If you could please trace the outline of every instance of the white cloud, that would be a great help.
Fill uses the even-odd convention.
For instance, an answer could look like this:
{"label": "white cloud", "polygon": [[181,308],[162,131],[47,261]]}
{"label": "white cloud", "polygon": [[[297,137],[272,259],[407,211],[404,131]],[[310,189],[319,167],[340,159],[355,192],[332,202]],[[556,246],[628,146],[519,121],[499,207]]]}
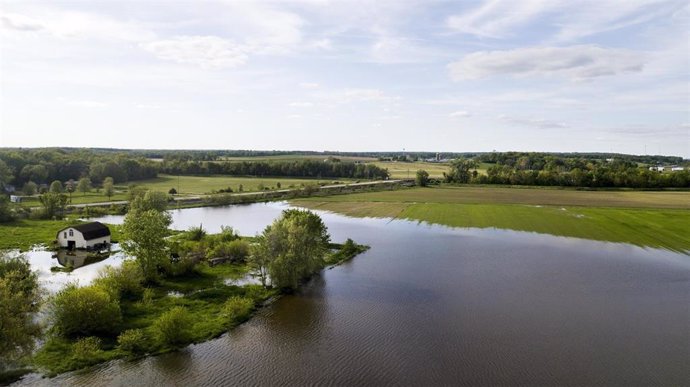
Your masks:
{"label": "white cloud", "polygon": [[488,38],[502,39],[516,36],[531,25],[539,24],[540,29],[548,31],[538,35],[549,37],[557,41],[574,41],[581,38],[644,23],[656,18],[668,17],[673,15],[687,3],[683,0],[644,0],[622,1],[582,0],[577,1],[563,0],[487,0],[477,7],[451,16],[446,19],[447,27],[457,32]]}
{"label": "white cloud", "polygon": [[67,105],[86,108],[101,108],[106,107],[109,105],[107,104],[99,101],[89,100],[66,100],[62,99]]}
{"label": "white cloud", "polygon": [[347,89],[342,93],[343,98],[346,102],[355,101],[384,101],[389,100],[392,98],[386,95],[382,90],[376,89],[359,88],[357,89]]}
{"label": "white cloud", "polygon": [[465,117],[469,117],[470,115],[470,113],[466,111],[456,111],[449,114],[449,117],[454,118]]}
{"label": "white cloud", "polygon": [[452,80],[456,81],[485,78],[498,75],[517,76],[557,76],[576,80],[580,80],[631,72],[637,72],[642,71],[645,61],[644,54],[624,49],[607,49],[590,45],[577,45],[568,47],[545,47],[523,48],[499,51],[481,51],[467,55],[460,60],[452,63],[448,66]]}
{"label": "white cloud", "polygon": [[310,102],[292,102],[287,105],[291,107],[305,108],[312,107],[314,104]]}
{"label": "white cloud", "polygon": [[44,25],[39,21],[30,17],[18,14],[6,13],[0,17],[2,21],[2,27],[9,29],[23,31],[37,31],[43,29]]}
{"label": "white cloud", "polygon": [[546,0],[531,0],[509,1],[492,0],[486,1],[479,7],[470,11],[457,15],[450,16],[446,21],[447,26],[452,29],[459,32],[485,37],[498,38],[504,37],[516,28],[526,24],[540,14],[545,12],[550,8],[558,4],[557,2]]}
{"label": "white cloud", "polygon": [[214,36],[179,36],[171,39],[161,40],[141,44],[140,46],[145,50],[153,54],[160,59],[172,61],[180,63],[197,65],[205,69],[211,69],[232,68],[246,63],[248,57],[246,48],[231,41]]}
{"label": "white cloud", "polygon": [[304,82],[303,83],[299,83],[298,86],[305,89],[315,89],[319,88],[320,85],[318,83]]}
{"label": "white cloud", "polygon": [[501,120],[515,125],[526,126],[541,129],[561,129],[570,127],[566,123],[549,120],[541,118],[529,118],[508,116],[504,115],[500,115],[499,118]]}

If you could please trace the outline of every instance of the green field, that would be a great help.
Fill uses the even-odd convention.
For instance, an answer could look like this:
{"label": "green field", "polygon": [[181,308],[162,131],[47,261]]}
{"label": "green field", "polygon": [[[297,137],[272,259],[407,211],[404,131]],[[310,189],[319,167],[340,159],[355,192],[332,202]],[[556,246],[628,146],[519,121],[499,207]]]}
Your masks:
{"label": "green field", "polygon": [[177,190],[179,195],[194,195],[207,194],[222,189],[230,187],[235,192],[239,192],[239,184],[243,185],[243,192],[259,191],[260,184],[270,189],[276,189],[279,182],[283,190],[291,186],[298,187],[302,184],[318,184],[323,183],[330,184],[334,182],[343,182],[350,181],[350,179],[303,179],[279,177],[244,177],[222,176],[183,176],[159,175],[156,179],[146,180],[134,182],[138,186],[145,187],[157,191],[168,192],[172,187]]}
{"label": "green field", "polygon": [[[442,178],[444,172],[447,173],[451,167],[449,163],[412,162],[406,162],[378,161],[372,163],[375,165],[388,170],[392,179],[414,179],[417,170],[426,170],[431,178]],[[481,174],[486,174],[486,169],[493,164],[481,163],[476,170]]]}
{"label": "green field", "polygon": [[[59,230],[81,222],[73,218],[69,220],[40,220],[26,219],[18,220],[8,223],[4,223],[0,224],[0,250],[7,249],[19,249],[23,251],[29,250],[33,245],[42,244],[49,246],[56,238],[56,234]],[[119,240],[119,226],[109,225],[111,232],[111,238],[114,242]]]}
{"label": "green field", "polygon": [[293,204],[310,208],[332,211],[352,216],[367,217],[393,217],[458,227],[499,228],[614,242],[623,242],[642,246],[666,248],[678,251],[690,251],[690,236],[687,232],[690,227],[690,192],[590,191],[480,187],[445,187],[441,188],[418,188],[396,191],[368,193],[295,200]]}

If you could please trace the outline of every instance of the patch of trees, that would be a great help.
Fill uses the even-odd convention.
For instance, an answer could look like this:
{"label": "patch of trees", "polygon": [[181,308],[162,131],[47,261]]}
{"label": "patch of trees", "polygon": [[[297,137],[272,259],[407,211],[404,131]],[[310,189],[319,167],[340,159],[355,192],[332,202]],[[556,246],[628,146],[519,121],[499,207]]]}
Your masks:
{"label": "patch of trees", "polygon": [[373,164],[346,162],[325,162],[321,160],[305,160],[279,161],[260,161],[226,162],[174,161],[163,161],[160,166],[160,173],[179,175],[220,175],[253,176],[296,177],[309,178],[344,178],[367,179],[384,179],[388,177],[388,171]]}
{"label": "patch of trees", "polygon": [[557,165],[564,165],[573,167],[591,162],[605,162],[608,160],[620,161],[630,163],[637,163],[657,165],[660,164],[681,164],[683,161],[682,157],[654,155],[631,155],[612,153],[552,153],[530,152],[493,152],[489,153],[483,153],[474,158],[479,162],[521,167],[529,166],[529,169],[540,170],[546,168],[552,168],[546,164]]}
{"label": "patch of trees", "polygon": [[41,291],[39,286],[37,273],[31,271],[29,261],[23,256],[12,255],[6,252],[0,252],[0,377],[7,371],[16,367],[18,359],[30,353],[33,348],[36,338],[40,333],[40,328],[34,318],[34,314],[38,311],[41,300]]}
{"label": "patch of trees", "polygon": [[474,160],[458,159],[452,161],[450,171],[444,175],[446,182],[459,183],[552,186],[562,186],[604,188],[645,188],[649,189],[664,188],[690,188],[690,171],[686,170],[669,173],[660,173],[638,165],[637,162],[622,159],[604,160],[590,160],[583,158],[560,158],[549,155],[545,156],[536,154],[525,154],[519,157],[498,158],[499,162],[487,168],[486,175],[476,173],[478,165]]}
{"label": "patch of trees", "polygon": [[123,153],[105,153],[82,149],[71,149],[67,150],[58,148],[34,149],[10,149],[0,149],[0,189],[9,184],[19,187],[24,187],[29,182],[37,184],[48,184],[54,181],[78,180],[85,177],[90,178],[94,183],[101,184],[106,177],[112,177],[116,183],[153,178],[157,176],[157,167],[155,162],[141,157],[136,157]]}

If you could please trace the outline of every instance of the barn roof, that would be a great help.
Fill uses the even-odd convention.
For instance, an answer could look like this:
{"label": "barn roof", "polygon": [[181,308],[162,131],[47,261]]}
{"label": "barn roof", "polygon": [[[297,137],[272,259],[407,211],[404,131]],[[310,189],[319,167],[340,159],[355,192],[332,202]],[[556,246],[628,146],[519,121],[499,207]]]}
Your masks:
{"label": "barn roof", "polygon": [[72,228],[82,233],[85,240],[90,240],[99,238],[111,235],[109,228],[105,225],[99,222],[92,222],[71,226],[59,231],[61,231]]}

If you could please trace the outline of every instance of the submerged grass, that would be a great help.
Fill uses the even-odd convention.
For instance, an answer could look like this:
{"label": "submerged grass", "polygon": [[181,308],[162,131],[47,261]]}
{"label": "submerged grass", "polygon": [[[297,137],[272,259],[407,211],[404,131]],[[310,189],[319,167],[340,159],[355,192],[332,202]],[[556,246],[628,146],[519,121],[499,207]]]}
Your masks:
{"label": "submerged grass", "polygon": [[519,189],[484,187],[415,189],[336,196],[324,198],[295,200],[293,204],[305,207],[336,212],[351,216],[394,217],[456,227],[498,228],[613,242],[623,242],[645,247],[663,248],[684,252],[690,251],[690,197],[690,192],[588,191],[537,189]]}

